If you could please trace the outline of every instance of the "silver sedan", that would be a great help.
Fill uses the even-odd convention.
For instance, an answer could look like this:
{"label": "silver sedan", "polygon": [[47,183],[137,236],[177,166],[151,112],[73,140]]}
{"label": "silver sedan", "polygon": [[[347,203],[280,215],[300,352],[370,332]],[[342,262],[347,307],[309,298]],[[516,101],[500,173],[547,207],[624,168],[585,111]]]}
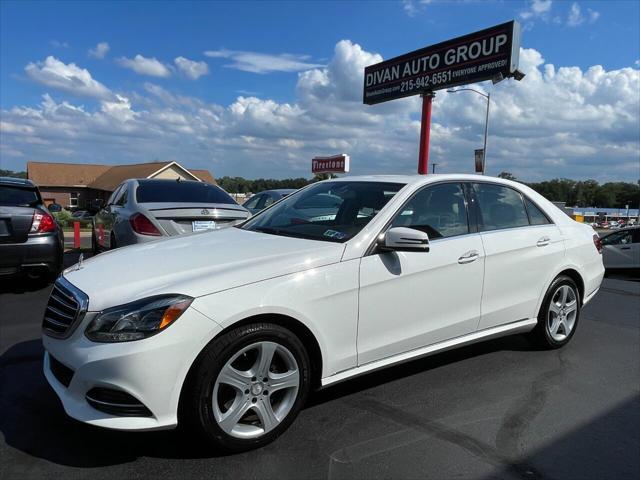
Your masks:
{"label": "silver sedan", "polygon": [[116,188],[104,206],[93,218],[92,245],[94,252],[154,240],[160,238],[207,230],[215,230],[232,226],[243,221],[250,216],[249,211],[236,203],[222,188],[202,182],[153,179],[131,179],[124,182]]}
{"label": "silver sedan", "polygon": [[640,269],[640,227],[631,227],[615,231],[602,237],[601,241],[603,246],[603,258],[604,264],[607,269],[629,268]]}

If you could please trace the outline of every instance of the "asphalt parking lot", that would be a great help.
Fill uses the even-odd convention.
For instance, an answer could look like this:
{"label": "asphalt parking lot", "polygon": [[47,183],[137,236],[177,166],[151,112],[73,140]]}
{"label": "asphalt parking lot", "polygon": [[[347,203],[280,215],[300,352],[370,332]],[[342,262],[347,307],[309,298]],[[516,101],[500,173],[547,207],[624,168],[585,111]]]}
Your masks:
{"label": "asphalt parking lot", "polygon": [[229,456],[218,455],[181,432],[122,433],[89,427],[68,418],[41,373],[40,323],[50,288],[35,288],[23,282],[0,283],[0,478],[194,478],[367,478],[581,479],[640,478],[640,280],[629,275],[614,275],[606,279],[599,295],[584,309],[577,332],[569,346],[557,351],[537,351],[524,336],[514,336],[434,356],[360,378],[317,393],[290,429],[274,443],[258,451]]}

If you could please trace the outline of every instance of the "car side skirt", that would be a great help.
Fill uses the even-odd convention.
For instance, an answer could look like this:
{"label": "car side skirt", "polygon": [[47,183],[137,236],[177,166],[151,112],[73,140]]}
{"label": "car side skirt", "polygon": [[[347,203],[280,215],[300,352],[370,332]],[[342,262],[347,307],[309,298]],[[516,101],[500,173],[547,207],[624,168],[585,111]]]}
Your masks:
{"label": "car side skirt", "polygon": [[414,360],[423,357],[482,341],[509,335],[529,332],[534,328],[537,322],[537,318],[531,318],[517,321],[507,324],[489,328],[466,335],[406,352],[362,365],[357,367],[334,374],[321,380],[321,388],[327,387],[336,383],[391,366]]}

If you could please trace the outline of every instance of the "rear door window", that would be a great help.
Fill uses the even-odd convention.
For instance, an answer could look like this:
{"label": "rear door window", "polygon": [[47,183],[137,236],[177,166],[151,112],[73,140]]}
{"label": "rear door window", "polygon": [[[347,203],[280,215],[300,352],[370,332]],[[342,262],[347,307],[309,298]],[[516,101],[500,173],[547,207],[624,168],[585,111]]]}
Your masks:
{"label": "rear door window", "polygon": [[489,231],[527,226],[529,225],[529,220],[525,208],[521,194],[512,188],[492,184],[476,183],[473,186],[479,209],[479,227],[480,231]]}
{"label": "rear door window", "polygon": [[24,188],[9,186],[0,186],[0,205],[5,206],[14,206],[33,207],[39,204],[39,200],[38,195],[36,190],[32,188]]}

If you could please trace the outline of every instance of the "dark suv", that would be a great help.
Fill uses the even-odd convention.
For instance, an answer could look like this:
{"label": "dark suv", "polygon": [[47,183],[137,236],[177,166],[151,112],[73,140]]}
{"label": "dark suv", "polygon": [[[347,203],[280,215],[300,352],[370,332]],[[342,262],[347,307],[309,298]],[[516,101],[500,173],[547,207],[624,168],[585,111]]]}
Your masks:
{"label": "dark suv", "polygon": [[63,262],[64,241],[63,232],[44,204],[37,186],[29,180],[5,177],[0,177],[0,278],[15,274],[24,273],[33,278],[51,280],[56,277],[62,268]]}

